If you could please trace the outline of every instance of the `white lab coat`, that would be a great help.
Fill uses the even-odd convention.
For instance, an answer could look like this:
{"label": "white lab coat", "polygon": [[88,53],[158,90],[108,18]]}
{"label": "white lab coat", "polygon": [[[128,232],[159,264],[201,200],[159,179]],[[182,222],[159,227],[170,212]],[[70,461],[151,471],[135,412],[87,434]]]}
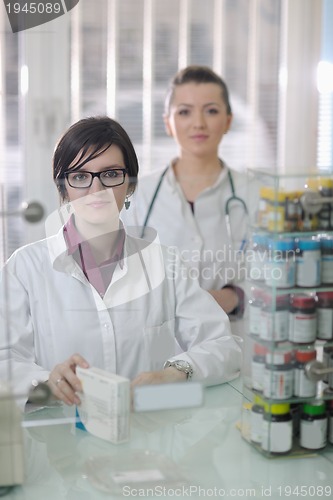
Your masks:
{"label": "white lab coat", "polygon": [[[166,360],[175,358],[184,359],[192,364],[194,371],[193,379],[212,384],[228,381],[238,375],[241,362],[240,348],[230,334],[228,318],[210,295],[199,287],[196,280],[186,279],[186,269],[176,253],[161,247],[157,242],[149,243],[127,236],[125,243],[125,256],[123,266],[117,265],[111,282],[103,299],[88,281],[73,257],[68,254],[61,229],[58,234],[19,249],[9,259],[1,274],[0,369],[0,380],[12,376],[15,393],[25,394],[33,379],[45,381],[56,364],[64,361],[77,351],[92,365],[133,379],[141,371],[160,370]],[[175,356],[176,341],[184,352]]]}
{"label": "white lab coat", "polygon": [[[204,190],[195,201],[194,216],[189,205],[185,198],[172,168],[169,168],[163,180],[148,221],[147,225],[157,230],[161,243],[165,245],[177,247],[183,259],[191,268],[191,276],[198,279],[201,286],[205,289],[220,289],[228,283],[241,283],[244,279],[244,272],[241,248],[243,239],[247,236],[248,221],[244,207],[240,202],[230,202],[230,223],[233,240],[229,238],[226,225],[226,203],[232,194],[231,187],[227,173],[228,168],[224,167],[214,185]],[[130,232],[134,234],[140,234],[147,213],[157,185],[163,170],[159,170],[140,178],[129,209],[122,211],[121,217]],[[246,173],[233,172],[232,177],[234,183],[236,195],[246,202],[248,193],[247,178]]]}

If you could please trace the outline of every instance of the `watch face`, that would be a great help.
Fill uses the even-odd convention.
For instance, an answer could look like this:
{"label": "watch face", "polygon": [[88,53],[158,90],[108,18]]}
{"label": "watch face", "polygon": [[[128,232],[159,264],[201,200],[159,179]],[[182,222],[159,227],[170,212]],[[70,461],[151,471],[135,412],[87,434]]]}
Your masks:
{"label": "watch face", "polygon": [[190,367],[189,363],[183,360],[180,360],[175,363],[180,367],[189,369]]}
{"label": "watch face", "polygon": [[193,370],[191,366],[187,361],[181,360],[177,360],[175,364],[176,367],[180,370],[184,372],[188,375],[188,379],[189,378],[192,376]]}
{"label": "watch face", "polygon": [[187,374],[187,379],[191,379],[192,375],[193,375],[193,371],[192,367],[187,361],[183,360],[176,360],[174,361],[167,361],[165,364],[165,368],[169,367],[167,366],[172,366],[181,371]]}

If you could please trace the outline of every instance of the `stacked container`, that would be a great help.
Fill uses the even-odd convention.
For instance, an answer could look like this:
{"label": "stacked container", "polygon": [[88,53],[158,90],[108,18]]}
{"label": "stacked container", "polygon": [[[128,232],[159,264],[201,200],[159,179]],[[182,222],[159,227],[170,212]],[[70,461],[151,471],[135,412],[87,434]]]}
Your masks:
{"label": "stacked container", "polygon": [[[333,374],[319,381],[310,380],[307,376],[309,363],[320,361],[333,370],[333,178],[324,178],[315,174],[307,178],[292,174],[277,176],[269,172],[250,171],[248,184],[251,188],[251,197],[259,201],[257,209],[249,206],[249,212],[255,214],[249,226],[250,242],[248,249],[248,280],[247,337],[245,357],[250,357],[251,361],[246,363],[251,373],[243,378],[252,395],[253,404],[250,419],[248,404],[244,404],[244,416],[241,435],[267,457],[286,455],[301,456],[333,447]],[[317,212],[302,205],[302,195],[312,190],[325,199]],[[255,184],[258,188],[257,195],[252,191]],[[332,196],[332,203],[328,202],[327,196]]]}

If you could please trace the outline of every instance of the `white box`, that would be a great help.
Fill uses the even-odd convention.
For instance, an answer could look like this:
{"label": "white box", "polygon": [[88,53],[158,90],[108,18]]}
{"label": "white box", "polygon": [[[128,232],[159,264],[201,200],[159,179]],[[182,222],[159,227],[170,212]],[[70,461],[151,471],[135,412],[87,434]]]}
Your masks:
{"label": "white box", "polygon": [[177,382],[177,383],[154,385],[136,386],[134,389],[133,404],[135,412],[140,412],[184,408],[201,406],[203,403],[204,396],[202,383],[196,382]]}
{"label": "white box", "polygon": [[24,462],[24,449],[22,427],[21,425],[22,415],[15,401],[14,396],[11,392],[7,383],[0,380],[0,487],[3,487],[22,484],[24,480],[25,463]]}
{"label": "white box", "polygon": [[83,424],[87,431],[96,436],[113,443],[119,443],[127,441],[129,437],[130,395],[130,382],[127,378],[96,368],[92,368],[84,369],[76,366],[76,373],[82,384],[83,392],[79,394],[82,403],[77,407],[79,416]]}

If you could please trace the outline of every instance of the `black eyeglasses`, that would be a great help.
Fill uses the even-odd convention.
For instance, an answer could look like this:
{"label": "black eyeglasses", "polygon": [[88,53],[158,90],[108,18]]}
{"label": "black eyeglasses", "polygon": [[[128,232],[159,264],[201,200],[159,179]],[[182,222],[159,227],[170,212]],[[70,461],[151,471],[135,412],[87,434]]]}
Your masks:
{"label": "black eyeglasses", "polygon": [[123,184],[125,180],[125,176],[128,171],[126,168],[118,168],[116,169],[111,169],[100,172],[76,171],[68,171],[64,173],[65,176],[69,185],[74,188],[79,188],[86,189],[92,186],[94,177],[97,177],[101,183],[105,187],[114,187],[119,186]]}

